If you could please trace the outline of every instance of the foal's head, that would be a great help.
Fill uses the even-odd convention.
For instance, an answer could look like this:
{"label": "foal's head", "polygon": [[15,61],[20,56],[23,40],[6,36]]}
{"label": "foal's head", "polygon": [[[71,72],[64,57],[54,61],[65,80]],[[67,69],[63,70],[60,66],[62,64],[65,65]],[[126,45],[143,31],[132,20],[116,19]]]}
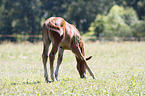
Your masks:
{"label": "foal's head", "polygon": [[[77,69],[80,75],[80,78],[86,78],[85,73],[86,75],[86,67],[84,63],[84,62],[85,61],[80,58],[76,57],[77,65]],[[85,57],[84,48],[84,45],[81,39],[77,40],[80,41],[78,43],[80,44],[78,44],[81,52],[84,57]],[[91,56],[84,59],[86,59],[86,61],[91,59],[93,57]]]}
{"label": "foal's head", "polygon": [[[86,78],[86,74],[85,76],[86,72],[86,68],[85,64],[82,64],[85,62],[80,59],[76,57],[77,63],[77,69],[80,75],[80,78]],[[86,61],[91,59],[93,57],[91,56],[87,58],[86,57]]]}

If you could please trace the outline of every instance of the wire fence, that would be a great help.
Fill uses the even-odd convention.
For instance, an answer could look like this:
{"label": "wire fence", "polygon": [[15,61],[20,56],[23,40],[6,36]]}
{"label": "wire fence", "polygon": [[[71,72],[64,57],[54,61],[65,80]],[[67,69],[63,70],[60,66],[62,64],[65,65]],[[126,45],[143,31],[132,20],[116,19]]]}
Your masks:
{"label": "wire fence", "polygon": [[[43,40],[42,35],[0,35],[0,42],[8,41],[13,42],[25,42],[23,41],[35,42],[42,41]],[[143,38],[127,37],[129,38],[117,37],[101,37],[101,40],[100,38],[92,37],[93,38],[89,37],[85,39],[87,40],[85,41],[94,41],[99,40],[100,42],[103,41],[145,41],[145,37]]]}

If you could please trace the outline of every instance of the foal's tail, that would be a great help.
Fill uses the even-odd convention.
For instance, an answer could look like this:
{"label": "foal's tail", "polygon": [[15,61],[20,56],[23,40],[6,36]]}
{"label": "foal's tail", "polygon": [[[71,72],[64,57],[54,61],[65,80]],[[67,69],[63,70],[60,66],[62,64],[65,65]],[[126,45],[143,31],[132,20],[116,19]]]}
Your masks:
{"label": "foal's tail", "polygon": [[50,21],[49,22],[47,26],[46,24],[47,29],[55,32],[59,33],[61,37],[63,35],[63,31],[62,27],[56,25]]}
{"label": "foal's tail", "polygon": [[42,31],[43,33],[42,32],[43,38],[43,42],[46,43],[51,42],[51,41],[49,37],[48,29],[45,23],[44,23]]}

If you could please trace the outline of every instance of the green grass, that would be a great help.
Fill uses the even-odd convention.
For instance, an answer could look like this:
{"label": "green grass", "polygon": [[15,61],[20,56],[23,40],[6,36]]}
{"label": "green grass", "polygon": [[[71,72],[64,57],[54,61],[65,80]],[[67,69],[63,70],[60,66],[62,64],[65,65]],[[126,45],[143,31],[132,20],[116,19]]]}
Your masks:
{"label": "green grass", "polygon": [[[26,96],[33,95],[70,95],[75,96],[82,95],[86,96],[91,95],[97,95],[103,96],[101,95],[122,96],[126,95],[133,96],[145,96],[145,42],[120,42],[122,43],[108,42],[99,43],[97,42],[89,43],[85,42],[85,50],[86,56],[92,55],[93,57],[88,63],[90,67],[95,74],[97,80],[93,80],[91,76],[87,73],[87,79],[80,79],[76,67],[76,62],[73,54],[69,51],[65,51],[64,55],[64,59],[60,68],[58,80],[60,81],[49,83],[45,83],[43,76],[43,66],[41,58],[42,48],[42,43],[32,44],[22,43],[24,44],[19,44],[5,43],[0,45],[0,95],[28,95]],[[55,61],[55,68],[56,66],[56,59]],[[50,77],[50,71],[49,74]],[[48,68],[49,70],[49,65]]]}

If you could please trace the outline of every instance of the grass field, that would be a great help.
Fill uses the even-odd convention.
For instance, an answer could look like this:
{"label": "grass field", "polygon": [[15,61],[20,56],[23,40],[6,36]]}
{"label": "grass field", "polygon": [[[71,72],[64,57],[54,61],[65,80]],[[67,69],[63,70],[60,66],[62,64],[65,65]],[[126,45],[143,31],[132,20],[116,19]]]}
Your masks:
{"label": "grass field", "polygon": [[[6,96],[9,95],[36,95],[34,96],[41,95],[68,95],[77,96],[82,95],[86,96],[91,95],[104,96],[102,95],[121,96],[127,95],[132,96],[145,96],[145,42],[120,42],[122,43],[108,42],[99,43],[97,42],[89,43],[85,42],[85,48],[86,56],[92,55],[93,57],[88,63],[90,67],[96,76],[96,80],[93,80],[91,76],[87,73],[87,79],[80,79],[76,67],[76,62],[73,54],[69,51],[64,51],[64,57],[59,73],[59,78],[58,76],[59,81],[50,83],[45,83],[43,76],[43,67],[41,58],[42,48],[42,43],[31,44],[29,43],[14,44],[10,43],[5,43],[0,45],[0,95]],[[55,62],[56,63],[56,59]]]}

